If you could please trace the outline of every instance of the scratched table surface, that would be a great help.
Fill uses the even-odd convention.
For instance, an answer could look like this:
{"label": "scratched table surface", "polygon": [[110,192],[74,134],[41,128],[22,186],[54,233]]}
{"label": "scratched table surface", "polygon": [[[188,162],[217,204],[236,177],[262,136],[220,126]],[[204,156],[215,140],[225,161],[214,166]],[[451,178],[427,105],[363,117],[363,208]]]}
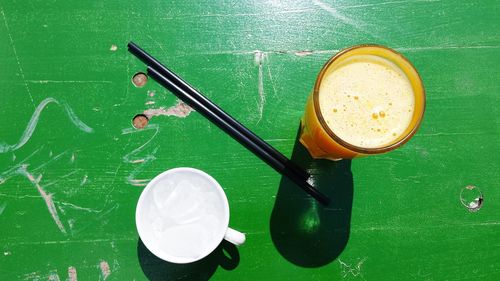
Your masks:
{"label": "scratched table surface", "polygon": [[[36,1],[0,0],[0,280],[425,280],[500,280],[500,171],[500,83],[500,3],[496,1],[257,1],[96,1]],[[311,160],[296,138],[306,98],[323,63],[340,49],[366,42],[389,46],[409,57],[421,74],[428,98],[425,119],[418,133],[405,146],[387,154],[340,162]],[[197,167],[216,177],[228,195],[231,211],[230,226],[246,233],[247,243],[237,248],[223,242],[211,256],[199,262],[182,266],[166,263],[154,257],[139,240],[134,218],[137,199],[147,182],[162,171],[179,166]],[[196,112],[189,109],[151,79],[141,88],[131,83],[132,75],[145,69],[145,65],[127,52],[126,44],[130,39],[146,49],[253,131],[312,173],[318,187],[333,198],[332,205],[325,209]],[[148,126],[140,131],[131,126],[132,117],[142,113],[151,117]]]}

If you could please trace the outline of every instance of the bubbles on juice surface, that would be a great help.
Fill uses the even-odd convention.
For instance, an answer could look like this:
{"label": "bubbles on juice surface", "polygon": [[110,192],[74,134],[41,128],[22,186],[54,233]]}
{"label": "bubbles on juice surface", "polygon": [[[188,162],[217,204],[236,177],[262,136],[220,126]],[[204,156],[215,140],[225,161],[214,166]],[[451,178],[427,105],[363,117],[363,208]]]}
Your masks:
{"label": "bubbles on juice surface", "polygon": [[[364,148],[376,148],[383,147],[397,140],[398,136],[403,135],[410,124],[415,105],[415,100],[411,84],[400,68],[392,62],[384,58],[372,55],[357,55],[346,59],[330,72],[322,78],[318,96],[319,109],[331,132],[347,143]],[[340,109],[336,112],[331,108]],[[355,126],[351,126],[354,122]]]}

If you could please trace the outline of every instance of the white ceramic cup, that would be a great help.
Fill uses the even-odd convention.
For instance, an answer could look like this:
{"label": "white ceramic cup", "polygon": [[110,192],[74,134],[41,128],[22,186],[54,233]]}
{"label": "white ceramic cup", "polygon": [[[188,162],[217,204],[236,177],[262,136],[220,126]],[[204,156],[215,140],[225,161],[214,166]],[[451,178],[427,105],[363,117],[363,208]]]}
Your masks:
{"label": "white ceramic cup", "polygon": [[198,169],[181,167],[168,170],[158,175],[147,184],[139,198],[136,209],[136,225],[140,238],[149,251],[158,257],[169,262],[181,264],[194,262],[205,257],[215,250],[220,243],[224,239],[236,245],[242,245],[245,241],[245,235],[228,227],[229,219],[229,207],[227,198],[221,186],[213,177]]}

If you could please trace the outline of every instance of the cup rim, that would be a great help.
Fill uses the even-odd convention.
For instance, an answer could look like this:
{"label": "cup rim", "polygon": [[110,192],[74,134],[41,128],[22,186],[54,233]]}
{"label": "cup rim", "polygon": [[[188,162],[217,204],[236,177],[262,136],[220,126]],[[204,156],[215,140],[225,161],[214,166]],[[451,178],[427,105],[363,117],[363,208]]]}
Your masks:
{"label": "cup rim", "polygon": [[[178,167],[176,168],[170,169],[163,172],[154,177],[146,186],[141,193],[136,206],[135,218],[137,231],[141,240],[148,250],[158,257],[166,261],[179,264],[191,263],[202,259],[207,256],[215,250],[223,239],[229,225],[229,220],[230,212],[227,197],[221,186],[212,176],[201,170],[189,167]],[[143,223],[139,218],[139,215],[143,212],[147,206],[145,202],[147,196],[158,181],[173,173],[181,172],[185,172],[187,171],[199,175],[203,177],[213,184],[213,185],[217,190],[221,198],[224,210],[224,214],[223,223],[217,238],[213,240],[213,244],[208,247],[202,252],[198,258],[194,259],[182,258],[176,257],[167,253],[158,247],[153,241],[144,239],[145,235],[145,231],[142,227]]]}
{"label": "cup rim", "polygon": [[[313,100],[315,113],[322,127],[325,131],[335,142],[352,151],[364,154],[379,154],[393,150],[399,147],[411,139],[412,136],[416,133],[422,122],[426,106],[426,95],[422,80],[420,75],[414,66],[405,56],[391,48],[382,45],[374,44],[361,44],[353,46],[341,50],[326,62],[321,69],[316,79],[313,91]],[[418,81],[422,87],[422,93],[423,104],[421,113],[418,117],[416,124],[404,137],[397,141],[381,147],[369,148],[357,146],[346,142],[334,133],[327,124],[321,112],[319,101],[319,89],[324,76],[330,65],[345,54],[351,51],[362,48],[371,48],[376,48],[383,49],[396,55],[409,65],[413,71],[415,71]]]}

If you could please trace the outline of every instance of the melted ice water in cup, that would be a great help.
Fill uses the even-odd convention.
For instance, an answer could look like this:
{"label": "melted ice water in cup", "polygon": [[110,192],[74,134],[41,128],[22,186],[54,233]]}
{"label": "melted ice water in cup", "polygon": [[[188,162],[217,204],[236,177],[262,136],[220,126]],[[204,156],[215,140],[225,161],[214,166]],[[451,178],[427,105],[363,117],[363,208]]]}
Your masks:
{"label": "melted ice water in cup", "polygon": [[146,220],[150,227],[153,240],[165,252],[172,256],[189,259],[195,259],[206,252],[207,248],[214,247],[214,241],[218,243],[221,238],[220,230],[224,228],[225,218],[223,201],[216,187],[207,179],[199,175],[191,173],[174,173],[161,180],[154,186],[149,194],[152,198],[147,215]]}

